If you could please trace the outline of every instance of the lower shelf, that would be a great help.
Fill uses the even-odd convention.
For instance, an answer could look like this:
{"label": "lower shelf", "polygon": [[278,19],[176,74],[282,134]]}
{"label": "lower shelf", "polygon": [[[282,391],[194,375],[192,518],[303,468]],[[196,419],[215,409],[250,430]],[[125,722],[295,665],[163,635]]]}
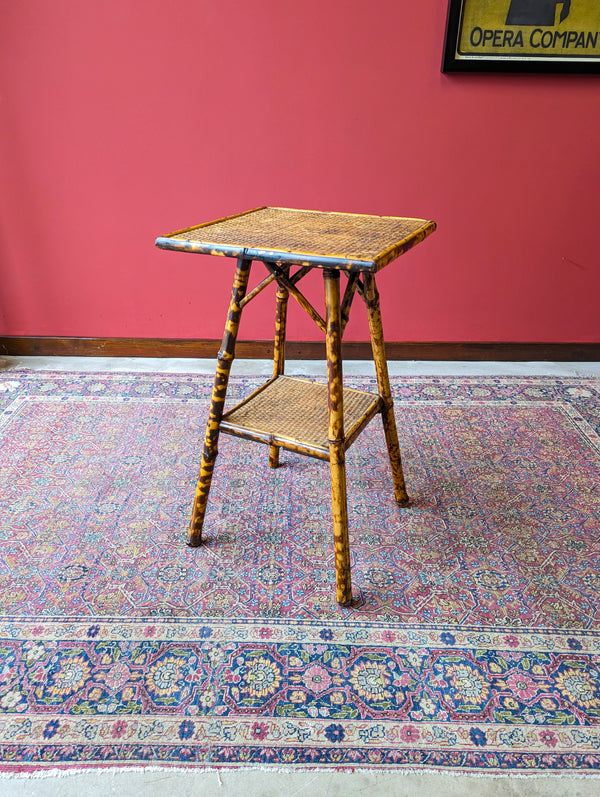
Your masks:
{"label": "lower shelf", "polygon": [[[222,432],[269,444],[274,444],[283,448],[327,460],[329,459],[328,422],[328,389],[326,384],[291,377],[279,376],[268,382],[235,407],[224,414],[220,427]],[[379,396],[367,392],[344,388],[343,395],[345,439],[343,447],[348,448],[373,417],[380,411],[382,404]]]}

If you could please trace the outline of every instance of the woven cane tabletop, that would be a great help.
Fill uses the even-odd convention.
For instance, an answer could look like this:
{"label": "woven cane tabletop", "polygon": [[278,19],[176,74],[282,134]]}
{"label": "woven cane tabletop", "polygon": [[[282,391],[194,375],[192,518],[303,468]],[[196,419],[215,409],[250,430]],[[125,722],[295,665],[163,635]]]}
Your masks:
{"label": "woven cane tabletop", "polygon": [[262,207],[240,214],[189,228],[157,238],[156,246],[166,249],[211,254],[346,270],[377,271],[433,232],[436,226],[434,222],[421,219],[390,217],[269,207]]}

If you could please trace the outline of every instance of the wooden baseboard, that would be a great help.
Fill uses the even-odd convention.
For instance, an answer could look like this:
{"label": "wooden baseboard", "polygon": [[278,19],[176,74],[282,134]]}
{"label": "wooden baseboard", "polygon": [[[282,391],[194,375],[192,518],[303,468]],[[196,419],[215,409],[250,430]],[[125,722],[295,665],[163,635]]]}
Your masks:
{"label": "wooden baseboard", "polygon": [[[25,356],[88,356],[184,358],[215,358],[220,347],[220,340],[196,339],[102,338],[0,336],[0,355]],[[388,360],[497,361],[572,361],[583,362],[600,361],[600,343],[476,342],[404,342],[390,341],[385,344]],[[287,341],[286,353],[287,359],[325,359],[325,343],[320,341]],[[236,345],[236,357],[252,359],[270,359],[273,355],[273,341],[240,341]],[[365,341],[343,343],[343,355],[345,359],[368,360],[372,358],[370,342]]]}

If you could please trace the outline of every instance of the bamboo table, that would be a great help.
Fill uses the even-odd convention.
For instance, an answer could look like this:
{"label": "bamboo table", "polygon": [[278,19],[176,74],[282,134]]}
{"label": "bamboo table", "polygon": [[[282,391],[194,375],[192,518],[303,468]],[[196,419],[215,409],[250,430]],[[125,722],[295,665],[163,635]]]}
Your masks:
{"label": "bamboo table", "polygon": [[[330,461],[337,601],[344,606],[352,601],[345,464],[345,452],[376,414],[381,413],[397,504],[408,505],[388,374],[375,273],[436,230],[434,222],[418,219],[375,216],[263,207],[156,238],[156,245],[162,249],[236,257],[237,263],[226,326],[219,354],[200,470],[187,544],[199,546],[217,451],[219,432],[269,444],[269,466],[278,467],[281,448]],[[232,409],[223,411],[242,309],[272,282],[277,283],[273,378]],[[328,378],[326,384],[284,376],[287,302],[291,293],[325,334]],[[366,304],[378,387],[378,395],[342,387],[341,341],[355,293],[359,294]],[[295,286],[313,268],[323,269],[326,313],[324,319]],[[252,261],[261,261],[269,273],[253,291],[246,293]],[[340,290],[340,273],[348,278],[342,298]]]}

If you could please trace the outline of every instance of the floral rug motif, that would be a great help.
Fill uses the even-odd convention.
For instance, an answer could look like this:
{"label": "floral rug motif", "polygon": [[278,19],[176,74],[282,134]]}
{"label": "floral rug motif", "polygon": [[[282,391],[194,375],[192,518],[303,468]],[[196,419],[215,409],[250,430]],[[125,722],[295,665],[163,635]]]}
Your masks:
{"label": "floral rug motif", "polygon": [[[336,605],[328,464],[282,452],[282,468],[269,470],[267,447],[222,435],[201,548],[188,549],[185,540],[213,378],[183,375],[34,372],[15,370],[0,375],[0,772],[100,766],[259,766],[348,769],[417,769],[494,772],[597,771],[600,763],[600,380],[555,378],[394,378],[392,388],[411,507],[395,506],[380,420],[372,422],[347,453],[348,497],[354,602],[348,609]],[[240,377],[230,380],[230,405],[260,384],[261,378]],[[375,391],[374,378],[347,378],[347,385]]]}

